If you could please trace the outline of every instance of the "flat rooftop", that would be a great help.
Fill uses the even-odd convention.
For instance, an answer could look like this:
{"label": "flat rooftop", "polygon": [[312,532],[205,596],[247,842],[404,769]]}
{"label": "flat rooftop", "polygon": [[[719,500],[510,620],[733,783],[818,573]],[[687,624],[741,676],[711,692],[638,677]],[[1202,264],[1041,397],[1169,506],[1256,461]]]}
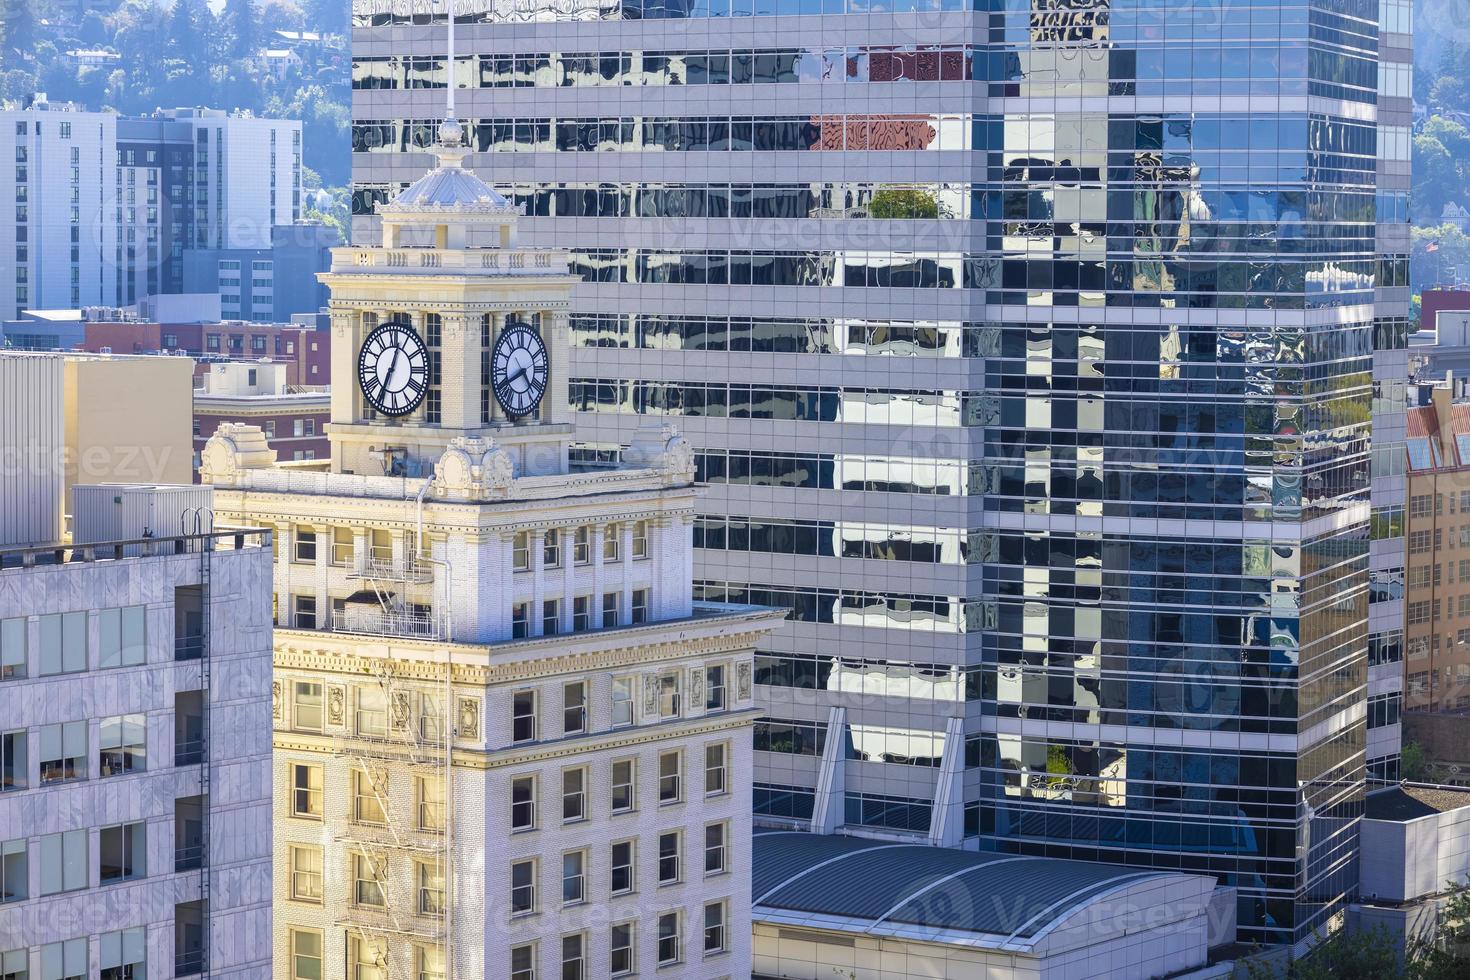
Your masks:
{"label": "flat rooftop", "polygon": [[1369,819],[1402,822],[1470,806],[1470,790],[1436,785],[1403,784],[1396,787],[1371,793],[1367,796],[1365,817]]}

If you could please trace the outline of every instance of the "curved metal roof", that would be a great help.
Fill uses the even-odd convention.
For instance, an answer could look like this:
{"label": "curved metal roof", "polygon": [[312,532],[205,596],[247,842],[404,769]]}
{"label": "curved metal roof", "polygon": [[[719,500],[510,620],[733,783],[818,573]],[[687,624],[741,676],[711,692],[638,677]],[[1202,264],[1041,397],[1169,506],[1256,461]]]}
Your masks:
{"label": "curved metal roof", "polygon": [[778,831],[756,833],[753,851],[753,900],[758,909],[866,922],[869,929],[887,923],[969,934],[999,942],[1033,939],[1072,912],[1109,891],[1149,878],[1179,876],[1177,872],[1140,870],[1098,863],[967,851],[885,841]]}

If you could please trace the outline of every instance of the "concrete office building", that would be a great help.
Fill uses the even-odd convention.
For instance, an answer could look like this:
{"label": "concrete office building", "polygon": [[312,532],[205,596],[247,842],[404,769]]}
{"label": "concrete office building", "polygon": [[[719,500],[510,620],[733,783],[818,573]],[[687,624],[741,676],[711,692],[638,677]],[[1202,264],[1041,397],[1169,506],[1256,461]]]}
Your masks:
{"label": "concrete office building", "polygon": [[[615,458],[645,415],[681,415],[711,490],[700,506],[696,595],[790,606],[795,614],[757,658],[767,720],[756,728],[759,819],[990,849],[1212,870],[1237,887],[1246,940],[1294,941],[1333,916],[1350,893],[1370,746],[1388,773],[1397,730],[1369,739],[1369,572],[1397,575],[1396,545],[1369,546],[1370,505],[1389,516],[1403,487],[1391,449],[1372,485],[1368,440],[1375,408],[1394,443],[1407,301],[1402,225],[1409,142],[1406,94],[1409,4],[1148,5],[1129,0],[1021,4],[843,0],[597,0],[516,6],[469,0],[456,4],[466,57],[454,72],[480,175],[528,206],[527,240],[570,244],[578,273],[571,392],[584,459]],[[400,0],[365,0],[354,6],[354,206],[360,213],[424,170],[434,127],[422,88],[447,84],[439,8]],[[1375,660],[1398,657],[1393,601],[1373,617]],[[1396,667],[1372,668],[1387,694]]]}
{"label": "concrete office building", "polygon": [[[67,544],[51,533],[26,536],[12,524],[10,499],[0,515],[0,671],[0,931],[0,972],[9,977],[269,976],[270,880],[269,786],[270,532],[192,533],[193,510],[208,501],[208,490],[109,485],[78,487],[75,543]],[[58,415],[39,397],[23,415],[37,428],[57,429]],[[48,507],[55,485],[32,486],[39,508]]]}
{"label": "concrete office building", "polygon": [[751,727],[754,719],[753,649],[785,614],[769,609],[692,601],[693,451],[666,425],[644,433],[622,467],[579,473],[568,466],[572,413],[567,403],[569,276],[566,251],[517,245],[518,210],[460,166],[465,151],[447,135],[439,165],[385,207],[382,246],[334,249],[330,274],[333,375],[329,461],[277,464],[258,426],[225,424],[204,447],[201,474],[228,519],[278,528],[275,741],[275,976],[292,980],[559,976],[570,980],[665,973],[704,980],[750,976]]}

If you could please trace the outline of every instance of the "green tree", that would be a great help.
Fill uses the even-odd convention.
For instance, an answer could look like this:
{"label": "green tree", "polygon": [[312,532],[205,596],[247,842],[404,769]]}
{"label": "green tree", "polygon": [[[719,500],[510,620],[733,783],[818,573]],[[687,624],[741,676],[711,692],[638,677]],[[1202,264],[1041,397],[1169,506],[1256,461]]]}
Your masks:
{"label": "green tree", "polygon": [[1404,742],[1401,751],[1400,775],[1405,780],[1413,782],[1422,782],[1427,780],[1429,775],[1429,767],[1423,747],[1418,742]]}
{"label": "green tree", "polygon": [[220,20],[223,46],[230,58],[243,59],[253,56],[258,46],[258,26],[256,20],[256,10],[252,0],[226,0]]}
{"label": "green tree", "polygon": [[1414,980],[1470,980],[1470,886],[1465,882],[1447,882],[1445,899],[1438,916],[1438,934],[1432,942],[1416,944],[1410,951]]}
{"label": "green tree", "polygon": [[1355,931],[1340,929],[1314,946],[1305,956],[1291,961],[1283,975],[1275,964],[1249,960],[1246,965],[1247,980],[1371,980],[1419,980],[1414,964],[1402,961],[1395,938],[1380,926],[1372,929]]}
{"label": "green tree", "polygon": [[1428,287],[1464,280],[1470,273],[1470,238],[1455,225],[1447,223],[1428,227],[1416,227],[1411,230],[1410,283],[1412,292],[1417,293]]}
{"label": "green tree", "polygon": [[36,13],[34,0],[0,0],[0,32],[3,32],[4,46],[6,51],[27,60],[32,60],[36,38]]}
{"label": "green tree", "polygon": [[869,205],[869,214],[874,219],[899,219],[938,218],[938,206],[934,197],[926,192],[910,188],[880,188],[874,193]]}

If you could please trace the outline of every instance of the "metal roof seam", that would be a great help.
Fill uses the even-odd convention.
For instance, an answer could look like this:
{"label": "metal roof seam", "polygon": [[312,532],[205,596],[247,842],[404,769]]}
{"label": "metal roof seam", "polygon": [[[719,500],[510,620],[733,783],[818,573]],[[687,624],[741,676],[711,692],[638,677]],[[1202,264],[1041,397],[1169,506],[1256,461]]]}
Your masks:
{"label": "metal roof seam", "polygon": [[1000,858],[994,861],[973,865],[942,877],[923,886],[900,900],[870,924],[864,931],[869,932],[883,923],[901,908],[922,895],[944,883],[972,872],[995,867],[996,865],[1013,861],[1033,860],[1027,856],[1017,855]]}
{"label": "metal roof seam", "polygon": [[[1023,933],[1025,929],[1059,909],[1069,908],[1070,904],[1098,886],[1101,882],[1095,882],[1076,890],[1053,903],[1024,922],[1006,937],[1005,943],[1010,943]],[[1113,887],[1105,889],[1101,894],[1109,893],[1125,883],[1140,879],[1166,876],[1166,874],[1155,871],[1142,871],[1121,876],[1110,880],[1117,883]]]}
{"label": "metal roof seam", "polygon": [[846,852],[813,865],[793,875],[754,899],[751,905],[759,905],[776,893],[797,881],[826,866],[857,856],[894,848],[916,846],[906,843],[880,845]]}

